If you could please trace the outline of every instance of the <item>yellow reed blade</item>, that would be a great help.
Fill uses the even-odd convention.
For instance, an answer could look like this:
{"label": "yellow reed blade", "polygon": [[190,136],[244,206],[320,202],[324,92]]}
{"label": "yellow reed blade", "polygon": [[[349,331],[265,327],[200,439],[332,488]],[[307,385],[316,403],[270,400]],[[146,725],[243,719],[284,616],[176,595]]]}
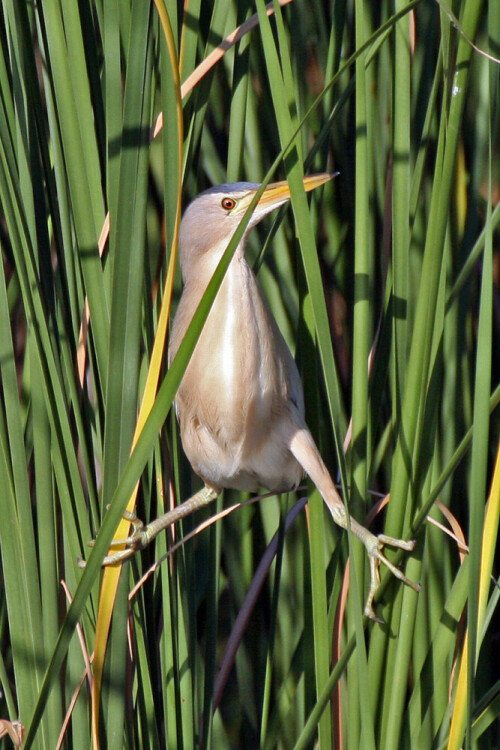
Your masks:
{"label": "yellow reed blade", "polygon": [[[499,443],[489,499],[486,510],[483,531],[480,571],[477,632],[478,641],[475,653],[479,653],[481,632],[483,627],[497,538],[500,513],[500,443]],[[457,685],[447,750],[458,750],[462,747],[462,743],[466,721],[468,681],[468,660],[469,634],[468,629],[465,636]]]}

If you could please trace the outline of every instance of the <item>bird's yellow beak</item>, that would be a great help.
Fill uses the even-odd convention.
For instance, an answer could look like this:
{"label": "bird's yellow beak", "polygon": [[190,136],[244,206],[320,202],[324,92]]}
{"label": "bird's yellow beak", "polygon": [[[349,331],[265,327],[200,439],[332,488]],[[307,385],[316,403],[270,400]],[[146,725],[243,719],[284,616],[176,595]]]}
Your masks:
{"label": "bird's yellow beak", "polygon": [[[270,184],[264,191],[257,205],[259,209],[266,208],[270,210],[274,207],[282,204],[290,198],[290,187],[288,182],[285,180]],[[318,173],[318,174],[307,176],[303,178],[303,185],[306,192],[309,192],[331,180],[338,173]],[[237,206],[238,212],[245,211],[256,193],[252,190],[249,194],[239,199]]]}

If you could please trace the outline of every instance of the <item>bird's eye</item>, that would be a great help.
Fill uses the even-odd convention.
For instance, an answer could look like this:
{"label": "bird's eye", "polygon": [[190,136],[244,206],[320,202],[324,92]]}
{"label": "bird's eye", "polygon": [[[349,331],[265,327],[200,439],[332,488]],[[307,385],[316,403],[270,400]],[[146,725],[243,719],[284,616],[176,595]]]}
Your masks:
{"label": "bird's eye", "polygon": [[235,200],[229,197],[224,197],[221,202],[221,206],[226,210],[230,210],[234,208],[236,204]]}

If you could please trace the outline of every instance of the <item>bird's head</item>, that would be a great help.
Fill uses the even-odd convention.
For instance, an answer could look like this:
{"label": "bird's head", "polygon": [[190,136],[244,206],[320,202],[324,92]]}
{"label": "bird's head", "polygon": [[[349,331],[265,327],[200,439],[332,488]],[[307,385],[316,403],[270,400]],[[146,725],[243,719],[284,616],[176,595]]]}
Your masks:
{"label": "bird's head", "polygon": [[[184,275],[186,268],[202,259],[211,260],[210,265],[217,263],[228,244],[260,186],[258,183],[239,182],[219,185],[204,191],[193,200],[184,213],[180,227],[179,242],[181,267]],[[244,240],[249,231],[269,213],[287,202],[290,198],[290,188],[287,181],[280,181],[267,186],[258,201],[246,228]],[[321,173],[305,177],[303,181],[305,191],[310,191],[330,180],[335,175],[328,173]]]}

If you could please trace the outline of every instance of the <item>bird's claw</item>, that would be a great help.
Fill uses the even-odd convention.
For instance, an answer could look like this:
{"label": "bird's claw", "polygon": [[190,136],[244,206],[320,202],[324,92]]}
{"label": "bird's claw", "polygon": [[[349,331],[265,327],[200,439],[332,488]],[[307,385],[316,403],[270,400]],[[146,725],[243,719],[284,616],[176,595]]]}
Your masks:
{"label": "bird's claw", "polygon": [[[139,519],[135,513],[126,510],[123,514],[123,518],[131,523],[133,527],[133,533],[125,539],[113,540],[110,545],[112,552],[105,557],[102,564],[108,566],[124,562],[136,552],[143,549],[162,531],[201,508],[213,502],[221,492],[213,487],[206,485],[189,499],[171,509],[146,525]],[[81,558],[78,562],[80,567],[85,567],[85,562]],[[90,542],[91,547],[95,542]]]}
{"label": "bird's claw", "polygon": [[373,601],[380,584],[380,564],[383,563],[392,572],[394,576],[418,592],[421,588],[420,584],[417,584],[405,576],[403,572],[392,563],[381,553],[385,543],[406,551],[412,551],[416,544],[415,540],[411,540],[405,541],[382,534],[365,540],[365,545],[369,557],[371,578],[369,591],[364,610],[364,614],[376,622],[383,623],[376,615],[373,606]]}
{"label": "bird's claw", "polygon": [[[116,539],[111,542],[109,549],[114,550],[103,559],[102,566],[109,566],[121,563],[133,556],[136,552],[145,548],[151,540],[148,528],[138,516],[133,512],[125,510],[123,514],[123,519],[131,523],[133,528],[132,533],[124,539]],[[78,563],[79,567],[84,568],[86,564],[85,560],[79,558]],[[91,540],[88,544],[92,548],[95,544],[95,540]]]}

